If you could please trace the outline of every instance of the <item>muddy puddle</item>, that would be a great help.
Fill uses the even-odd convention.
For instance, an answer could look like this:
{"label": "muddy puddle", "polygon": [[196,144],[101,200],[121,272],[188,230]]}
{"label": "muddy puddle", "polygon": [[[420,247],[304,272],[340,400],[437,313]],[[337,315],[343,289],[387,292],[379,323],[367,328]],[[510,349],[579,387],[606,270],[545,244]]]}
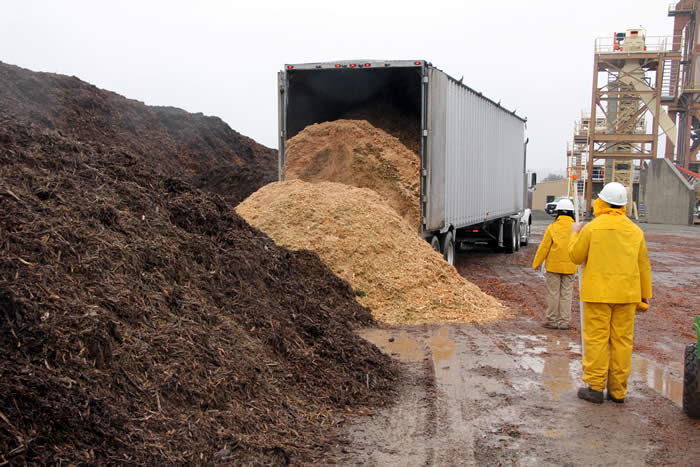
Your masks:
{"label": "muddy puddle", "polygon": [[[656,414],[661,412],[680,421],[685,438],[700,441],[700,433],[681,411],[682,389],[682,369],[678,363],[662,364],[634,354],[627,403],[594,405],[578,399],[575,392],[581,385],[580,343],[575,333],[561,332],[522,334],[495,328],[482,328],[465,325],[440,325],[360,330],[360,335],[400,362],[409,381],[404,383],[401,400],[394,406],[347,427],[352,440],[351,447],[335,458],[345,465],[485,465],[590,464],[641,465],[658,463],[661,453],[667,461],[683,454],[666,451],[674,439],[659,445],[659,422]],[[537,328],[537,323],[529,323],[527,329]]]}
{"label": "muddy puddle", "polygon": [[[557,399],[565,392],[573,390],[581,385],[581,365],[580,361],[581,347],[578,341],[572,341],[568,335],[518,335],[510,336],[496,334],[493,338],[509,346],[509,353],[517,358],[518,365],[535,373],[538,377],[531,380],[525,379],[515,382],[515,386],[523,390],[527,390],[540,383]],[[376,345],[385,352],[400,360],[416,362],[421,360],[427,355],[431,355],[436,371],[444,370],[456,365],[455,358],[456,345],[448,327],[439,327],[429,333],[423,335],[421,341],[412,337],[408,332],[382,329],[370,329],[359,332],[363,337]],[[630,382],[642,382],[652,390],[669,399],[679,406],[682,404],[682,379],[675,375],[682,375],[682,366],[678,361],[663,365],[633,353]]]}
{"label": "muddy puddle", "polygon": [[[503,336],[498,337],[509,341],[511,350],[518,358],[520,364],[540,375],[542,384],[551,391],[555,397],[565,391],[569,391],[582,385],[581,380],[582,372],[580,360],[581,348],[578,340],[573,342],[567,334],[561,337],[550,335],[518,335],[509,337]],[[682,375],[682,366],[677,362],[661,364],[638,354],[633,354],[629,381],[630,385],[636,382],[644,383],[652,390],[672,401],[680,407],[682,403],[683,384],[681,378],[675,375]]]}

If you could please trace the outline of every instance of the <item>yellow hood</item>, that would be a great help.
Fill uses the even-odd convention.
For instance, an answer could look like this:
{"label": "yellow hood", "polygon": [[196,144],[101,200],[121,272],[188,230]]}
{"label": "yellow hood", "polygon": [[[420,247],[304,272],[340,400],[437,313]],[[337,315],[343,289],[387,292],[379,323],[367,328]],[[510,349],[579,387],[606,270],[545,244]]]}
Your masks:
{"label": "yellow hood", "polygon": [[619,208],[613,208],[607,203],[600,198],[596,198],[593,203],[593,213],[595,217],[598,217],[605,214],[618,215],[626,215],[626,205]]}

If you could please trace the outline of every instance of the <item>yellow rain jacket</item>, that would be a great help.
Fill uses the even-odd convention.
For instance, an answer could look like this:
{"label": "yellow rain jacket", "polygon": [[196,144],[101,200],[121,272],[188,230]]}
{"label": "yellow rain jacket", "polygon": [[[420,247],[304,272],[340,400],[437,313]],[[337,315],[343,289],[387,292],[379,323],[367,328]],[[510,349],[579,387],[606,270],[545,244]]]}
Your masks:
{"label": "yellow rain jacket", "polygon": [[543,239],[538,248],[532,265],[533,269],[538,269],[544,260],[547,272],[563,274],[574,274],[577,270],[577,265],[572,262],[569,256],[568,247],[570,238],[572,234],[571,230],[574,220],[568,216],[559,216],[554,222],[547,227]]}
{"label": "yellow rain jacket", "polygon": [[642,298],[652,298],[651,268],[646,245],[642,230],[627,218],[625,207],[613,208],[599,198],[594,201],[594,214],[596,218],[585,226],[579,233],[572,234],[569,246],[569,258],[576,264],[586,263],[583,270],[580,295],[582,301],[613,304],[622,303],[640,303]]}

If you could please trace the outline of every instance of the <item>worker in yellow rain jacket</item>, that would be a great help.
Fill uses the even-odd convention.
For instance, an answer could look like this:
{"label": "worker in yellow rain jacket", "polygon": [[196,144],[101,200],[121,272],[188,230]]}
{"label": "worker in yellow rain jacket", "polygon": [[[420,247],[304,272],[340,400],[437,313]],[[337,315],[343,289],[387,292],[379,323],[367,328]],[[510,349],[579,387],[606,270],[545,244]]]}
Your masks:
{"label": "worker in yellow rain jacket", "polygon": [[607,399],[623,404],[627,389],[627,380],[630,372],[635,313],[638,304],[652,297],[651,269],[643,233],[640,228],[626,217],[627,192],[623,185],[613,182],[604,186],[593,206],[595,219],[583,227],[581,223],[574,224],[569,247],[570,258],[577,264],[585,263],[582,275],[581,299],[584,303],[583,330],[583,380],[588,386],[579,389],[577,397],[595,403],[603,403],[603,391],[607,388]]}
{"label": "worker in yellow rain jacket", "polygon": [[547,309],[544,327],[552,329],[569,329],[570,325],[572,293],[575,274],[578,266],[571,261],[568,251],[569,240],[572,234],[572,226],[574,222],[574,205],[570,199],[561,199],[556,206],[557,218],[546,230],[542,241],[537,250],[532,266],[536,270],[545,262],[546,273]]}

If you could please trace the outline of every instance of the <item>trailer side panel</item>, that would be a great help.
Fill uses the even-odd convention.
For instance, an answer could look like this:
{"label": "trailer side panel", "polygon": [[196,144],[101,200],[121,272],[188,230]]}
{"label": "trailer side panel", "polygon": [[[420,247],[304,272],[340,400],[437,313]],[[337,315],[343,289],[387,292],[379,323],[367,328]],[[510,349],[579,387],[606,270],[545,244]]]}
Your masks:
{"label": "trailer side panel", "polygon": [[[462,227],[511,215],[523,210],[524,121],[438,70],[431,71],[430,101],[435,103],[430,109],[430,120],[436,123],[431,133],[430,156],[431,188],[428,196],[433,209],[425,230],[436,230],[436,225]],[[441,203],[444,207],[444,213],[440,216]]]}

